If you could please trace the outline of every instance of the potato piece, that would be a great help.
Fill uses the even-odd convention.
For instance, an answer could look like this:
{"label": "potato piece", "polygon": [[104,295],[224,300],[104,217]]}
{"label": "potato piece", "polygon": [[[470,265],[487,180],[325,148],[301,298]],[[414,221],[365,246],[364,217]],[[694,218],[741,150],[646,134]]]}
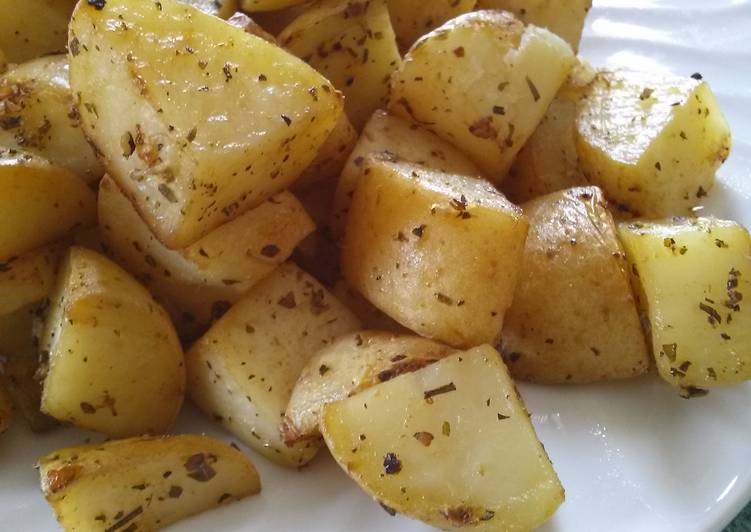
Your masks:
{"label": "potato piece", "polygon": [[588,181],[581,170],[576,145],[576,123],[579,111],[579,102],[596,75],[595,69],[580,59],[548,109],[545,116],[515,159],[508,176],[503,182],[501,189],[512,202],[519,204],[541,196],[569,188],[586,185]]}
{"label": "potato piece", "polygon": [[461,152],[429,131],[403,119],[380,110],[375,112],[366,125],[340,176],[335,196],[331,221],[332,231],[337,238],[342,238],[352,197],[358,185],[364,159],[369,154],[387,152],[407,161],[445,172],[479,177],[483,176],[481,170]]}
{"label": "potato piece", "polygon": [[[159,240],[172,249],[187,247],[216,227],[239,216],[290,185],[312,161],[337,122],[342,111],[342,98],[320,74],[278,47],[215,18],[171,0],[108,0],[102,9],[80,2],[71,25],[71,86],[79,94],[83,129],[97,144],[109,173],[137,208]],[[117,29],[105,32],[94,29],[111,26]]]}
{"label": "potato piece", "polygon": [[340,174],[358,140],[358,133],[346,115],[342,114],[340,119],[335,128],[320,149],[315,159],[294,184],[294,191],[305,190],[337,178]]}
{"label": "potato piece", "polygon": [[105,177],[100,185],[99,202],[99,217],[104,238],[116,258],[135,276],[144,283],[160,302],[165,304],[183,337],[190,341],[201,335],[212,321],[289,257],[298,243],[314,229],[314,225],[298,200],[289,192],[282,192],[250,211],[216,229],[189,247],[181,250],[170,250],[160,243],[139,216],[133,206],[110,178]]}
{"label": "potato piece", "polygon": [[511,302],[520,265],[528,224],[521,210],[509,202],[488,183],[482,180],[440,172],[409,163],[392,162],[370,157],[364,164],[363,176],[353,198],[342,250],[342,268],[346,282],[377,307],[403,325],[423,336],[435,339],[456,347],[468,347],[496,341],[501,331],[504,315]]}
{"label": "potato piece", "polygon": [[435,0],[428,2],[417,0],[388,0],[388,7],[400,49],[408,50],[417,39],[448,21],[462,14],[472,11],[477,4],[477,0]]}
{"label": "potato piece", "polygon": [[736,223],[709,218],[694,219],[676,219],[660,222],[633,222],[619,224],[619,235],[626,250],[633,274],[632,278],[639,291],[642,308],[648,316],[651,327],[652,349],[660,375],[672,385],[681,388],[684,395],[691,395],[701,389],[751,380],[751,311],[743,296],[751,295],[751,238],[747,230]]}
{"label": "potato piece", "polygon": [[395,335],[387,332],[361,331],[338,338],[330,345],[320,350],[307,364],[298,379],[287,407],[281,431],[286,443],[293,443],[300,440],[320,437],[318,422],[324,405],[345,399],[379,383],[385,382],[405,373],[414,371],[431,364],[455,352],[455,350],[439,343],[412,335]]}
{"label": "potato piece", "polygon": [[360,328],[356,318],[311,277],[289,262],[282,266],[239,301],[191,348],[186,357],[188,372],[188,389],[191,399],[203,412],[212,417],[253,449],[278,464],[289,466],[302,466],[314,457],[320,446],[317,442],[303,442],[289,447],[284,444],[280,432],[280,423],[296,381],[305,365],[318,349],[329,344],[337,337]]}
{"label": "potato piece", "polygon": [[13,408],[11,399],[1,380],[0,382],[0,434],[6,432],[11,425],[13,420]]}
{"label": "potato piece", "polygon": [[549,518],[563,501],[564,492],[545,452],[536,436],[528,415],[497,352],[489,346],[482,346],[444,359],[420,370],[372,387],[348,399],[324,406],[321,429],[330,451],[339,464],[366,492],[391,509],[445,530],[471,529],[480,531],[531,530]]}
{"label": "potato piece", "polygon": [[570,44],[574,51],[578,50],[586,17],[592,6],[592,0],[478,0],[478,9],[497,9],[511,12],[526,24],[532,24],[539,27],[543,27],[558,35]]}
{"label": "potato piece", "polygon": [[51,292],[55,282],[58,264],[63,250],[62,246],[50,246],[33,251],[0,264],[0,315],[9,314],[47,297]]}
{"label": "potato piece", "polygon": [[279,34],[278,40],[281,45],[314,67],[333,83],[345,96],[345,111],[356,129],[360,131],[374,111],[388,103],[389,76],[402,63],[385,0],[318,0]]}
{"label": "potato piece", "polygon": [[18,63],[36,58],[43,55],[65,51],[68,22],[77,0],[0,0],[0,48],[6,53],[8,62]]}
{"label": "potato piece", "polygon": [[205,13],[225,19],[229,19],[238,9],[238,0],[179,0],[186,4],[191,5]]}
{"label": "potato piece", "polygon": [[362,323],[364,328],[374,330],[387,331],[393,333],[409,333],[409,330],[404,327],[373,305],[358,292],[347,285],[346,281],[339,279],[332,289],[332,294],[349,308],[357,317]]}
{"label": "potato piece", "polygon": [[601,187],[608,197],[636,216],[659,217],[690,213],[691,208],[696,206],[713,186],[715,172],[728,157],[731,144],[729,127],[708,84],[698,79],[673,77],[635,72],[601,72],[589,89],[578,119],[576,141],[581,167],[590,182]]}
{"label": "potato piece", "polygon": [[273,44],[277,44],[275,36],[267,32],[266,30],[247,15],[241,12],[236,12],[226,20],[229,24],[241,29],[248,33],[255,35]]}
{"label": "potato piece", "polygon": [[293,9],[306,3],[306,0],[241,0],[241,7],[243,11],[252,12],[250,13],[280,10],[289,8]]}
{"label": "potato piece", "polygon": [[632,294],[624,251],[617,238],[615,224],[600,190],[595,187],[575,188],[541,197],[522,206],[530,226],[513,303],[506,314],[502,337],[503,354],[514,379],[545,383],[584,383],[632,377],[644,373],[649,369],[650,361],[636,303]]}
{"label": "potato piece", "polygon": [[73,229],[93,225],[96,221],[96,197],[81,179],[65,170],[39,158],[12,149],[0,148],[0,204],[0,261],[6,261],[62,238],[69,234]]}
{"label": "potato piece", "polygon": [[55,513],[58,521],[65,530],[155,530],[195,514],[259,493],[261,489],[260,480],[253,464],[240,450],[206,436],[181,435],[161,437],[142,437],[67,448],[56,451],[39,460],[42,491]]}
{"label": "potato piece", "polygon": [[90,250],[73,247],[62,265],[40,343],[49,358],[43,383],[42,410],[53,417],[86,429],[99,431],[114,437],[164,432],[170,427],[181,407],[185,388],[185,371],[181,347],[173,327],[166,313],[137,282],[119,267],[104,257]]}
{"label": "potato piece", "polygon": [[79,126],[80,118],[71,93],[68,78],[68,61],[66,55],[55,55],[42,58],[19,65],[7,72],[0,80],[0,142],[5,147],[22,149],[42,157],[74,173],[90,184],[96,184],[103,175],[104,170],[91,146],[87,142]]}
{"label": "potato piece", "polygon": [[406,55],[402,67],[392,76],[389,108],[394,113],[423,125],[470,156],[488,177],[499,183],[505,176],[515,156],[538,125],[574,62],[574,56],[568,44],[547,30],[532,26],[526,27],[510,14],[496,11],[479,11],[460,16],[420,39]]}

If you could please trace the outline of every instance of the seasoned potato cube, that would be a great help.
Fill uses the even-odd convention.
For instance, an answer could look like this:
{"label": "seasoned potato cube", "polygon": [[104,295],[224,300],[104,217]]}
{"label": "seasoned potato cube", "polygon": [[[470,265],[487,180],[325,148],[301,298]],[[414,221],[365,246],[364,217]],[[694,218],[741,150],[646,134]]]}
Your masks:
{"label": "seasoned potato cube", "polygon": [[496,341],[501,331],[504,315],[511,302],[520,265],[527,229],[527,221],[520,209],[510,203],[488,183],[482,180],[431,170],[414,164],[395,162],[370,157],[364,164],[363,174],[352,202],[342,252],[342,268],[346,282],[377,307],[403,325],[423,336],[435,339],[457,347],[468,347]]}
{"label": "seasoned potato cube", "polygon": [[373,305],[358,292],[347,285],[343,279],[339,279],[332,289],[332,294],[349,308],[358,318],[361,321],[364,328],[375,330],[386,331],[393,333],[409,333],[408,329],[405,328]]}
{"label": "seasoned potato cube", "polygon": [[649,368],[649,355],[636,304],[629,281],[628,264],[616,234],[616,228],[601,191],[597,187],[575,188],[541,197],[522,206],[530,225],[514,299],[506,315],[502,337],[503,354],[511,373],[516,379],[547,383],[581,383],[631,377],[645,373]]}
{"label": "seasoned potato cube", "polygon": [[414,371],[431,364],[455,352],[455,350],[439,343],[412,335],[396,335],[391,333],[374,331],[362,331],[337,338],[331,345],[320,350],[305,366],[295,386],[286,411],[282,427],[282,433],[287,444],[304,439],[320,437],[318,426],[320,415],[325,404],[342,400],[379,383],[388,381],[402,374]]}
{"label": "seasoned potato cube", "polygon": [[90,184],[97,183],[104,173],[103,168],[79,127],[80,118],[71,93],[68,78],[68,65],[67,56],[55,55],[42,58],[19,65],[7,72],[0,81],[0,144],[10,148],[19,148],[40,156],[76,174]]}
{"label": "seasoned potato cube", "polygon": [[[310,67],[274,45],[218,19],[171,0],[110,0],[100,9],[81,1],[71,24],[71,87],[79,95],[83,130],[94,140],[113,179],[133,202],[160,241],[172,249],[187,247],[216,227],[239,216],[290,185],[311,162],[339,119],[342,109],[341,95]],[[112,32],[95,29],[112,26]]]}
{"label": "seasoned potato cube", "polygon": [[563,501],[564,492],[498,353],[488,345],[445,358],[427,367],[370,388],[348,399],[325,405],[321,419],[321,429],[330,451],[341,467],[368,493],[388,508],[445,530],[469,529],[483,531],[531,530],[551,516]]}
{"label": "seasoned potato cube", "polygon": [[192,245],[182,250],[170,250],[160,243],[139,216],[133,206],[110,178],[105,177],[100,186],[99,201],[99,216],[103,236],[113,254],[129,271],[146,285],[160,302],[165,304],[183,337],[190,340],[199,337],[211,322],[252,287],[264,278],[289,257],[297,244],[315,227],[298,200],[288,192],[278,194],[252,210],[216,229]]}
{"label": "seasoned potato cube", "polygon": [[306,0],[241,0],[241,7],[243,11],[254,13],[258,11],[263,12],[267,11],[280,10],[287,8],[294,8],[302,4],[306,4]]}
{"label": "seasoned potato cube", "polygon": [[18,63],[51,53],[59,53],[65,50],[68,25],[76,0],[0,0],[0,47],[5,53],[9,62]]}
{"label": "seasoned potato cube", "polygon": [[660,376],[688,396],[700,389],[729,384],[751,379],[751,312],[745,299],[751,294],[751,238],[747,230],[736,223],[709,218],[677,219],[661,222],[643,222],[621,223],[619,233],[631,265],[633,280],[639,291],[643,311],[647,314],[651,327],[652,349]]}
{"label": "seasoned potato cube", "polygon": [[63,250],[61,246],[50,246],[26,253],[18,258],[13,258],[0,264],[0,315],[12,313],[24,307],[37,302],[48,296],[52,290],[55,282],[58,264]]}
{"label": "seasoned potato cube", "polygon": [[259,477],[252,463],[239,449],[205,436],[181,435],[161,437],[143,437],[72,447],[55,451],[39,460],[42,491],[55,513],[58,521],[65,530],[155,530],[195,514],[259,493],[261,489]]}
{"label": "seasoned potato cube", "polygon": [[392,76],[389,108],[394,113],[423,125],[470,156],[490,178],[499,183],[505,176],[514,158],[539,123],[575,61],[570,47],[557,36],[544,29],[531,26],[527,27],[508,13],[496,11],[479,11],[460,16],[419,40],[406,55],[402,67]]}
{"label": "seasoned potato cube", "polygon": [[360,130],[373,112],[387,103],[390,75],[401,63],[401,57],[399,53],[385,0],[318,0],[278,35],[279,44],[307,62],[330,80],[345,96],[345,110],[355,127]]}
{"label": "seasoned potato cube", "polygon": [[477,4],[477,0],[433,0],[429,2],[418,0],[388,0],[388,7],[399,47],[403,50],[408,50],[417,39],[448,21],[462,14],[472,11]]}
{"label": "seasoned potato cube", "polygon": [[284,444],[280,432],[281,421],[296,381],[305,365],[319,349],[331,343],[336,337],[358,329],[360,324],[350,312],[311,277],[289,262],[282,266],[239,301],[191,348],[186,357],[188,372],[188,389],[191,399],[204,413],[211,416],[253,449],[276,463],[289,466],[300,466],[312,459],[320,447],[317,441],[302,442],[289,447]]}
{"label": "seasoned potato cube", "polygon": [[636,216],[657,217],[686,214],[701,201],[714,184],[715,172],[728,157],[731,144],[729,127],[708,84],[698,79],[670,77],[644,73],[620,71],[600,73],[588,91],[578,118],[576,141],[581,167],[590,182],[601,187],[608,197]]}
{"label": "seasoned potato cube", "polygon": [[478,0],[477,4],[479,9],[498,9],[511,12],[525,23],[546,28],[558,35],[570,44],[574,51],[578,50],[586,17],[592,5],[592,0]]}
{"label": "seasoned potato cube", "polygon": [[39,158],[11,149],[0,148],[0,204],[0,261],[6,261],[64,237],[76,228],[92,225],[96,222],[96,199],[94,194],[80,178]]}
{"label": "seasoned potato cube", "polygon": [[295,183],[293,188],[297,191],[310,188],[338,177],[342,170],[358,139],[358,134],[354,127],[345,114],[342,114],[340,119],[335,128],[321,147],[315,159]]}
{"label": "seasoned potato cube", "polygon": [[216,16],[225,19],[229,18],[238,10],[238,0],[179,0],[182,2],[193,6],[207,14]]}
{"label": "seasoned potato cube", "polygon": [[358,185],[364,160],[369,154],[389,152],[403,160],[419,164],[445,172],[478,177],[482,176],[482,171],[461,152],[429,131],[401,118],[391,115],[384,111],[380,110],[374,113],[364,128],[341,173],[335,195],[331,223],[334,234],[339,238],[343,236],[346,220],[353,194]]}
{"label": "seasoned potato cube", "polygon": [[40,345],[48,357],[42,397],[42,411],[57,419],[82,428],[99,431],[114,437],[164,432],[170,427],[182,404],[185,385],[185,371],[181,347],[173,327],[166,313],[136,281],[114,263],[92,251],[73,247],[61,267],[57,285],[52,297]]}

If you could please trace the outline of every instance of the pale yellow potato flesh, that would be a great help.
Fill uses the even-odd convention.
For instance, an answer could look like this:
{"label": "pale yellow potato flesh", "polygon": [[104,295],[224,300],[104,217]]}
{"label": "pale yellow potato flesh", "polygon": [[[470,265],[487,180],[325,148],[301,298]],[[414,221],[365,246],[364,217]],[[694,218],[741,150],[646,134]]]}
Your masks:
{"label": "pale yellow potato flesh", "polygon": [[159,437],[141,437],[66,448],[55,451],[39,460],[41,488],[61,527],[68,531],[105,530],[157,530],[195,514],[234,502],[261,491],[260,480],[252,462],[238,449],[207,436],[178,435]]}
{"label": "pale yellow potato flesh", "polygon": [[321,429],[331,453],[339,464],[366,492],[388,508],[445,530],[524,531],[537,527],[553,514],[564,499],[563,489],[541,444],[499,354],[491,346],[482,346],[446,358],[418,371],[406,374],[368,389],[348,399],[325,406],[321,420]]}
{"label": "pale yellow potato flesh", "polygon": [[361,130],[367,120],[375,110],[386,105],[388,100],[389,76],[402,63],[385,0],[320,0],[313,4],[279,34],[278,39],[279,44],[307,62],[333,83],[345,95],[345,111],[357,130]]}
{"label": "pale yellow potato flesh", "polygon": [[690,397],[696,390],[731,384],[751,379],[751,311],[746,300],[751,292],[751,239],[748,230],[736,223],[711,218],[677,219],[655,222],[624,222],[619,225],[619,235],[626,251],[634,284],[640,295],[640,304],[650,323],[652,351],[661,377]]}
{"label": "pale yellow potato flesh", "polygon": [[0,0],[0,47],[6,55],[8,62],[17,63],[34,59],[40,56],[53,53],[65,52],[68,23],[77,0]]}
{"label": "pale yellow potato flesh", "polygon": [[392,76],[389,108],[391,112],[424,126],[468,155],[496,184],[503,180],[516,155],[538,125],[574,63],[574,55],[569,45],[547,30],[525,25],[508,13],[497,11],[477,11],[456,18],[418,40],[405,56],[402,67]]}
{"label": "pale yellow potato flesh", "polygon": [[201,410],[259,453],[275,463],[292,467],[304,465],[314,457],[320,446],[319,442],[309,441],[287,446],[281,437],[280,425],[294,386],[303,368],[319,349],[329,344],[337,337],[360,328],[358,320],[321,285],[310,276],[289,262],[279,268],[234,305],[187,353],[188,391],[192,400]]}
{"label": "pale yellow potato flesh", "polygon": [[443,344],[413,335],[397,334],[379,331],[364,330],[340,337],[330,345],[321,349],[306,365],[296,383],[285,413],[282,430],[285,441],[291,443],[304,439],[321,437],[318,428],[319,418],[324,405],[345,399],[367,388],[429,365],[457,351]]}
{"label": "pale yellow potato flesh", "polygon": [[729,155],[731,144],[729,127],[708,84],[701,80],[625,71],[600,72],[588,90],[577,120],[576,146],[582,170],[591,183],[601,187],[609,198],[634,215],[653,218],[689,214],[691,208],[702,202],[704,197],[714,184],[715,173]]}
{"label": "pale yellow potato flesh", "polygon": [[61,265],[56,288],[52,295],[39,347],[48,355],[45,366],[41,408],[43,412],[61,421],[116,437],[163,433],[168,430],[181,408],[185,389],[185,370],[182,350],[174,328],[167,314],[152,298],[150,294],[122,269],[105,257],[87,249],[72,247]]}
{"label": "pale yellow potato flesh", "polygon": [[54,286],[60,257],[63,252],[62,246],[54,245],[35,250],[3,263],[0,268],[0,315],[10,314],[24,307],[42,300],[50,294]]}
{"label": "pale yellow potato flesh", "polygon": [[[185,248],[220,225],[234,219],[291,185],[314,158],[337,122],[343,107],[342,97],[327,80],[303,62],[278,47],[210,15],[171,0],[155,3],[149,0],[108,0],[102,10],[83,2],[78,5],[70,29],[70,85],[79,97],[82,126],[98,148],[109,173],[131,200],[159,240],[172,249]],[[103,32],[94,28],[111,27],[115,29]]]}
{"label": "pale yellow potato flesh", "polygon": [[417,0],[387,0],[389,11],[399,47],[403,50],[408,50],[417,39],[457,16],[472,11],[478,4],[477,0],[433,0],[429,1]]}
{"label": "pale yellow potato flesh", "polygon": [[75,229],[94,225],[96,221],[96,196],[79,177],[38,157],[12,149],[0,148],[0,227],[0,261],[5,261],[68,236]]}
{"label": "pale yellow potato flesh", "polygon": [[502,338],[502,352],[513,377],[520,380],[543,383],[585,383],[634,377],[644,373],[650,368],[650,358],[635,299],[632,293],[625,254],[618,240],[614,222],[601,191],[596,186],[570,189],[544,196],[522,205],[530,225],[513,302],[505,317]]}
{"label": "pale yellow potato flesh", "polygon": [[509,202],[486,181],[460,175],[444,173],[413,164],[369,157],[364,164],[362,176],[352,202],[342,247],[342,269],[346,282],[387,315],[418,334],[458,348],[496,342],[502,329],[504,315],[511,302],[520,266],[528,224],[521,210]]}

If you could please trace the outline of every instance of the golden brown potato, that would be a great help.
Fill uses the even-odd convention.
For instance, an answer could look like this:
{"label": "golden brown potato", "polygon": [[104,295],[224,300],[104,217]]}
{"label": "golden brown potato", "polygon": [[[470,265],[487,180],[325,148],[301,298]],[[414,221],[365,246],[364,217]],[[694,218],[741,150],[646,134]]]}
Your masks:
{"label": "golden brown potato", "polygon": [[408,50],[417,39],[453,18],[473,10],[477,4],[477,0],[433,0],[428,2],[419,0],[387,0],[389,10],[399,46],[403,50]]}
{"label": "golden brown potato", "polygon": [[501,331],[504,315],[511,301],[520,265],[527,229],[527,221],[520,209],[509,202],[488,183],[479,179],[436,171],[412,164],[370,157],[365,160],[363,174],[353,198],[342,249],[342,269],[347,283],[366,297],[370,302],[403,325],[423,336],[435,339],[456,347],[468,347],[496,341]]}
{"label": "golden brown potato", "polygon": [[502,337],[502,352],[513,377],[522,380],[546,383],[583,383],[632,377],[645,373],[649,368],[649,355],[635,300],[631,290],[625,253],[618,240],[613,219],[608,211],[601,191],[595,187],[571,189],[547,195],[522,205],[530,226],[513,303],[506,314]]}
{"label": "golden brown potato", "polygon": [[531,26],[527,27],[508,13],[496,11],[478,11],[457,17],[419,40],[406,55],[402,66],[391,78],[390,111],[426,127],[467,154],[494,182],[500,182],[506,174],[515,156],[538,125],[575,61],[570,46],[557,36],[544,29]]}
{"label": "golden brown potato", "polygon": [[326,405],[321,418],[321,430],[332,455],[343,469],[369,494],[390,510],[418,519],[443,530],[502,531],[532,530],[550,517],[564,500],[564,492],[543,447],[537,438],[533,426],[498,353],[488,345],[447,357],[418,371],[406,374],[363,391],[348,399]]}
{"label": "golden brown potato", "polygon": [[365,158],[370,154],[387,152],[401,159],[445,172],[478,177],[482,177],[482,171],[461,152],[431,132],[408,121],[381,110],[375,112],[365,126],[340,175],[334,199],[333,212],[331,216],[331,226],[334,236],[339,239],[343,236],[346,220],[353,194],[357,187]]}
{"label": "golden brown potato", "polygon": [[252,448],[270,460],[285,466],[300,466],[312,460],[320,446],[319,442],[309,441],[286,446],[280,434],[280,424],[296,381],[305,365],[321,347],[328,345],[337,337],[361,328],[357,319],[310,276],[289,262],[282,266],[239,301],[191,348],[186,357],[188,372],[188,389],[191,399],[203,412],[217,421]]}
{"label": "golden brown potato", "polygon": [[321,349],[306,365],[296,383],[286,410],[282,426],[283,439],[289,444],[300,440],[320,437],[318,422],[324,405],[345,399],[379,383],[385,382],[405,373],[414,371],[431,364],[455,352],[451,347],[413,335],[400,335],[384,332],[364,330],[340,337],[330,345]]}
{"label": "golden brown potato", "polygon": [[54,245],[23,254],[0,264],[0,315],[10,314],[24,307],[42,300],[50,294],[54,285],[58,266],[63,247],[58,245]]}
{"label": "golden brown potato", "polygon": [[[72,21],[70,41],[71,87],[79,95],[82,126],[98,147],[108,171],[162,243],[173,249],[186,247],[224,223],[234,219],[290,185],[313,160],[342,113],[342,97],[325,78],[284,50],[221,20],[171,0],[108,0],[100,10],[85,2],[79,4]],[[112,24],[113,31],[96,31]]]}
{"label": "golden brown potato", "polygon": [[164,310],[153,300],[149,293],[117,265],[95,252],[81,248],[72,247],[61,267],[56,288],[52,296],[40,344],[47,358],[42,397],[42,410],[53,417],[86,429],[99,431],[114,437],[162,433],[170,427],[181,407],[185,388],[185,372],[182,350],[173,326]]}
{"label": "golden brown potato", "polygon": [[0,47],[5,53],[9,62],[18,63],[36,58],[42,55],[65,52],[67,28],[76,0],[0,0]]}
{"label": "golden brown potato", "polygon": [[745,299],[751,292],[751,238],[747,229],[737,223],[709,218],[675,218],[657,222],[626,222],[619,225],[619,234],[631,265],[632,279],[640,296],[640,304],[650,323],[652,349],[661,377],[674,386],[680,388],[685,396],[691,396],[703,389],[736,383],[751,379],[751,312]]}
{"label": "golden brown potato", "polygon": [[156,530],[189,516],[259,493],[261,489],[260,480],[253,464],[239,449],[205,436],[180,435],[161,437],[142,437],[60,449],[40,459],[39,464],[42,491],[55,512],[59,525],[69,531],[102,530],[113,531]]}
{"label": "golden brown potato", "polygon": [[708,84],[700,79],[674,77],[636,72],[600,72],[589,88],[577,121],[576,144],[582,170],[591,183],[600,186],[609,198],[636,216],[661,217],[690,213],[690,209],[701,202],[714,183],[715,172],[729,155],[731,143],[729,127]]}
{"label": "golden brown potato", "polygon": [[94,194],[79,177],[42,159],[14,149],[0,148],[0,226],[0,261],[6,261],[65,237],[75,229],[92,225],[96,223],[96,199]]}

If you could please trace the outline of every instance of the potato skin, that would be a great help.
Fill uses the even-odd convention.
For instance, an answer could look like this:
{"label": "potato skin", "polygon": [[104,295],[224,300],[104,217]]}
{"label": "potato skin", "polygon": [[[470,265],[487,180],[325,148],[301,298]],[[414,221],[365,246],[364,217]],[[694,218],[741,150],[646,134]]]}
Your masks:
{"label": "potato skin", "polygon": [[601,191],[596,186],[570,189],[544,196],[522,205],[530,225],[514,300],[506,315],[502,337],[502,352],[513,377],[520,380],[543,383],[584,383],[633,377],[644,373],[650,368],[650,359],[635,300],[631,290],[627,263],[623,249],[618,240],[615,226]]}

